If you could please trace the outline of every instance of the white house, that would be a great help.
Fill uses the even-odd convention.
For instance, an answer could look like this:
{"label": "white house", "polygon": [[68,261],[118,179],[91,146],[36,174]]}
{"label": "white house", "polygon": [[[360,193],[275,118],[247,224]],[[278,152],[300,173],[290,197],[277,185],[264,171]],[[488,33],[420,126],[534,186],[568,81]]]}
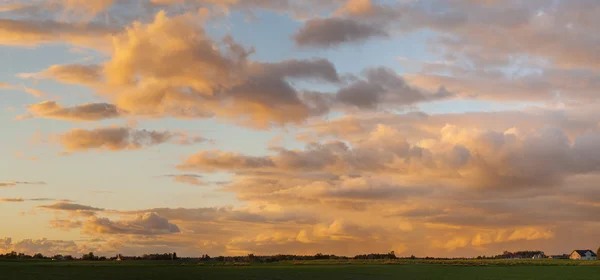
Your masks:
{"label": "white house", "polygon": [[574,250],[571,254],[569,258],[573,260],[596,260],[597,258],[597,256],[593,251],[589,250]]}

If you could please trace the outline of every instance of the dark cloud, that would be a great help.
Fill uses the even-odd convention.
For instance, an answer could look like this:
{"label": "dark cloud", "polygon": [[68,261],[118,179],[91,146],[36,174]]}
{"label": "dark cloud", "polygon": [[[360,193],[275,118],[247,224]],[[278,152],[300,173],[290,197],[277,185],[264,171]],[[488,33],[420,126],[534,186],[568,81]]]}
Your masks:
{"label": "dark cloud", "polygon": [[364,41],[373,37],[388,37],[387,32],[381,27],[360,22],[353,19],[345,18],[321,18],[308,20],[297,32],[294,36],[294,40],[298,46],[330,47],[339,45],[343,43]]}
{"label": "dark cloud", "polygon": [[428,93],[420,89],[409,86],[403,78],[397,74],[392,69],[380,67],[368,69],[363,72],[365,79],[354,82],[348,86],[340,89],[336,95],[336,100],[343,104],[365,109],[370,108],[372,109],[381,106],[404,106],[411,105],[416,103],[447,98],[451,97],[452,93],[448,92],[445,88],[439,88],[437,92],[433,93]]}
{"label": "dark cloud", "polygon": [[102,211],[105,209],[93,207],[85,205],[78,204],[67,202],[57,202],[57,203],[46,205],[36,206],[39,208],[51,210],[68,211]]}
{"label": "dark cloud", "polygon": [[272,63],[260,63],[256,66],[262,68],[265,76],[277,76],[291,78],[312,78],[334,83],[340,82],[340,78],[334,65],[329,60],[321,58],[312,58],[314,59],[302,60],[295,59]]}

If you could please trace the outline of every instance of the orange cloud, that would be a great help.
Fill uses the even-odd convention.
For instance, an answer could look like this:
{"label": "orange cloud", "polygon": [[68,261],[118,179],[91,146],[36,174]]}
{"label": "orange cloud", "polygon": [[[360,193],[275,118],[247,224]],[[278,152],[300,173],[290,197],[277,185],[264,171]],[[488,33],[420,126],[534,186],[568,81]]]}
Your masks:
{"label": "orange cloud", "polygon": [[52,21],[35,21],[4,19],[0,19],[0,43],[7,45],[28,46],[32,46],[45,43],[64,42],[89,47],[98,47],[106,44],[114,30],[102,25],[93,24],[71,23]]}
{"label": "orange cloud", "polygon": [[27,107],[28,111],[34,116],[39,117],[64,120],[83,121],[95,121],[112,118],[120,117],[124,112],[120,110],[114,105],[105,103],[93,103],[83,104],[72,107],[64,107],[60,104],[54,101],[45,101],[37,104],[32,104]]}

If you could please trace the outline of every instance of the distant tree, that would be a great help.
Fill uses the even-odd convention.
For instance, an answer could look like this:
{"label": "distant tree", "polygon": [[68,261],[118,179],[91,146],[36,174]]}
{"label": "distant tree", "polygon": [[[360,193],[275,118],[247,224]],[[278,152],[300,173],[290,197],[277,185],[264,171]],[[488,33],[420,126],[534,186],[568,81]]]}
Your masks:
{"label": "distant tree", "polygon": [[410,259],[416,259],[416,258],[413,254],[412,256],[411,254]]}
{"label": "distant tree", "polygon": [[43,259],[45,258],[43,254],[39,253],[37,253],[32,257],[35,259]]}
{"label": "distant tree", "polygon": [[6,254],[6,258],[11,259],[16,259],[18,256],[17,252],[13,251],[9,252],[11,253]]}
{"label": "distant tree", "polygon": [[597,255],[600,256],[600,246],[597,250]]}
{"label": "distant tree", "polygon": [[177,260],[178,258],[176,252],[173,252],[172,258],[174,259],[172,260]]}
{"label": "distant tree", "polygon": [[94,254],[93,252],[89,252],[88,254],[84,254],[82,257],[83,260],[96,260],[97,258]]}

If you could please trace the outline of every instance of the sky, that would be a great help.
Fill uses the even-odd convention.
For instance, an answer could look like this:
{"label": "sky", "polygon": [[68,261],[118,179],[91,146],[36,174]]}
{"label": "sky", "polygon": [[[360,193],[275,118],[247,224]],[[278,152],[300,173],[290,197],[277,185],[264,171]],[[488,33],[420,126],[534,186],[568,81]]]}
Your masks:
{"label": "sky", "polygon": [[91,251],[104,256],[175,252],[180,256],[268,254],[327,254],[348,255],[395,252],[399,256],[471,257],[520,250],[541,250],[549,254],[568,253],[575,249],[597,249],[600,230],[600,47],[600,3],[595,0],[304,0],[1,0],[0,5],[0,181],[0,253],[9,252],[80,255]]}

